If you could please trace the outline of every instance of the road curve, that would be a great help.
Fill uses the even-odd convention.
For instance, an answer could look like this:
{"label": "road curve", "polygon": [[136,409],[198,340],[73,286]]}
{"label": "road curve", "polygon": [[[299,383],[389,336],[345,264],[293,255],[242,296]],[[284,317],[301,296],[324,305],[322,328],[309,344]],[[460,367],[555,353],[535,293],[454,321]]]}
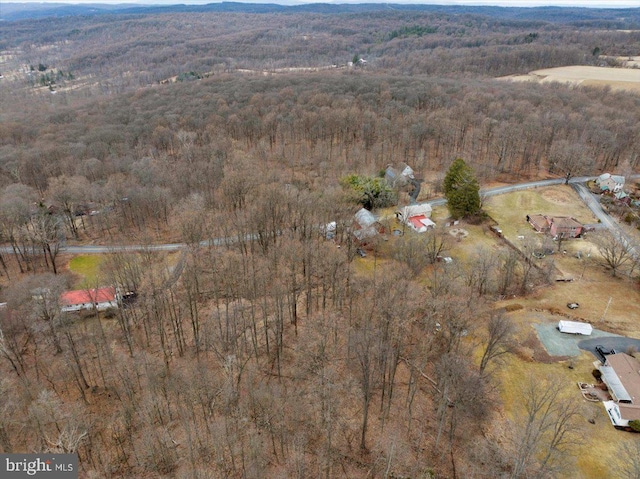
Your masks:
{"label": "road curve", "polygon": [[574,183],[570,186],[574,188],[586,205],[600,221],[611,233],[621,245],[623,245],[634,258],[638,259],[638,247],[634,243],[633,239],[627,234],[609,214],[604,211],[599,201],[589,190],[583,183]]}

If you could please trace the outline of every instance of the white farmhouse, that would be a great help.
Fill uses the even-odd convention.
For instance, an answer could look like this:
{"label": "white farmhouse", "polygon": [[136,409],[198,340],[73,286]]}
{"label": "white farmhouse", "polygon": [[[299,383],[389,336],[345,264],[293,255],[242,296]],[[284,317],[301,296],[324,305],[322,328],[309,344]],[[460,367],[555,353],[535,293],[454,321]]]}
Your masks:
{"label": "white farmhouse", "polygon": [[430,219],[432,212],[431,204],[425,203],[423,204],[419,204],[406,206],[397,211],[396,214],[397,219],[409,226],[415,231],[419,233],[425,232],[430,228],[435,228],[435,223]]}

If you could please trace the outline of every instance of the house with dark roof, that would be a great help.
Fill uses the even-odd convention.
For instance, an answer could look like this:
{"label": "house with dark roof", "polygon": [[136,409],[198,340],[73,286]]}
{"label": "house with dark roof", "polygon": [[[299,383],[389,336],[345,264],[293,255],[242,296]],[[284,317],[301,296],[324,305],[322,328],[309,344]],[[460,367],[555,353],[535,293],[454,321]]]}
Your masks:
{"label": "house with dark roof", "polygon": [[71,312],[85,310],[92,310],[103,311],[110,308],[118,308],[119,304],[119,298],[116,288],[112,287],[97,288],[80,290],[65,291],[61,294],[59,302],[61,307],[61,311],[66,312]]}
{"label": "house with dark roof", "polygon": [[630,420],[640,420],[640,362],[633,357],[624,353],[606,355],[606,362],[598,368],[602,374],[601,379],[607,386],[612,397],[612,401],[603,401],[604,406],[613,425],[618,428],[627,428]]}
{"label": "house with dark roof", "polygon": [[385,171],[385,180],[389,186],[394,187],[401,187],[405,186],[413,180],[415,179],[414,170],[410,166],[403,162],[398,165],[397,168],[391,165],[388,165]]}
{"label": "house with dark roof", "polygon": [[554,238],[576,238],[581,236],[584,231],[584,226],[573,217],[561,216],[550,216],[538,214],[533,215],[527,215],[526,218],[527,222],[538,232],[548,234]]}

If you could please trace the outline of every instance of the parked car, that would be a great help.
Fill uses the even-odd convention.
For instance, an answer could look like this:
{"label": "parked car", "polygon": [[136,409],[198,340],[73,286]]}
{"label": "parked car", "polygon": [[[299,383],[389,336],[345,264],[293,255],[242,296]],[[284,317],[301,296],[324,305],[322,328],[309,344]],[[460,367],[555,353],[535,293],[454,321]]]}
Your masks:
{"label": "parked car", "polygon": [[363,249],[359,248],[356,251],[356,252],[359,256],[363,258],[366,257],[366,253]]}
{"label": "parked car", "polygon": [[616,353],[615,349],[608,349],[601,345],[596,345],[595,349],[601,356],[605,356],[609,355],[616,354]]}
{"label": "parked car", "polygon": [[572,303],[567,303],[567,307],[570,309],[577,309],[579,307],[579,303],[575,302],[570,302]]}

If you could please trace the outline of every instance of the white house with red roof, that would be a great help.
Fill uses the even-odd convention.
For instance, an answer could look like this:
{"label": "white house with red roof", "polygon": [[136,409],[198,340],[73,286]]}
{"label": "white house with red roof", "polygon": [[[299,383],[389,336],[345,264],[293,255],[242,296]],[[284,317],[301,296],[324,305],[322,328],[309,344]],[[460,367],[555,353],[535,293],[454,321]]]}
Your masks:
{"label": "white house with red roof", "polygon": [[61,311],[65,312],[69,312],[85,310],[92,310],[103,311],[109,308],[118,308],[119,304],[119,299],[117,291],[115,287],[103,287],[90,289],[67,291],[62,293],[60,299]]}
{"label": "white house with red roof", "polygon": [[422,204],[418,204],[406,206],[395,213],[398,220],[403,222],[409,226],[415,231],[419,233],[425,232],[430,228],[435,228],[436,224],[430,219],[432,212],[431,204],[426,203]]}

